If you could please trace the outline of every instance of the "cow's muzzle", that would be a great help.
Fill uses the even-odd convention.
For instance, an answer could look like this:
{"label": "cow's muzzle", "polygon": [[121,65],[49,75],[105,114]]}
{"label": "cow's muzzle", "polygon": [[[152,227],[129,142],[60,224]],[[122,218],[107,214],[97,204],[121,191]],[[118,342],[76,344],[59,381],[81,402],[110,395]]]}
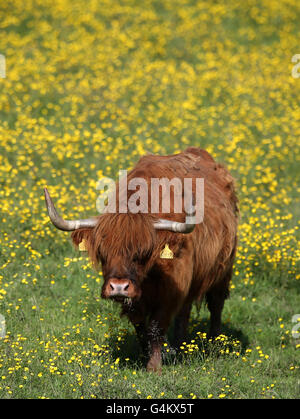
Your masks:
{"label": "cow's muzzle", "polygon": [[135,297],[135,291],[134,287],[132,283],[133,282],[128,279],[124,279],[110,278],[104,285],[102,292],[102,297],[106,298],[110,298],[122,301],[123,299],[127,298],[131,298]]}

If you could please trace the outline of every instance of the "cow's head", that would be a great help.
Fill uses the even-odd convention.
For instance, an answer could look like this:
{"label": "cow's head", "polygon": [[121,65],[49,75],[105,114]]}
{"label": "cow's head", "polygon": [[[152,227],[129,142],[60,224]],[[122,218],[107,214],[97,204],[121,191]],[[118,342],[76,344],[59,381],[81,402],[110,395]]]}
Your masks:
{"label": "cow's head", "polygon": [[[167,230],[179,233],[189,233],[194,229],[195,224],[184,222],[179,222],[163,219],[158,219],[149,214],[117,213],[113,214],[107,213],[91,218],[71,221],[63,219],[56,210],[48,192],[45,187],[45,198],[49,216],[53,224],[59,229],[66,231],[72,231],[72,242],[77,246],[83,244],[96,268],[101,262],[104,281],[101,294],[103,298],[109,298],[119,301],[128,301],[141,298],[141,285],[151,266],[151,260],[156,244],[157,230]],[[186,215],[191,216],[191,210]]]}

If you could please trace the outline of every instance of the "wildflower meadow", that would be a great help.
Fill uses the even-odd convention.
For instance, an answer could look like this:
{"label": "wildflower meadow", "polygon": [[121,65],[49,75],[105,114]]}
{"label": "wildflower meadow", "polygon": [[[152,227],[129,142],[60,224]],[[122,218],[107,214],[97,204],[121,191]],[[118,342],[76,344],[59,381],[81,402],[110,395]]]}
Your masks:
{"label": "wildflower meadow", "polygon": [[[300,55],[299,33],[300,3],[295,0],[226,0],[27,0],[6,0],[0,6],[0,398],[60,398],[199,399],[300,398],[300,311],[299,230]],[[145,153],[174,154],[190,146],[203,147],[219,162],[225,164],[235,178],[240,207],[239,242],[230,294],[223,311],[222,334],[213,342],[207,337],[209,314],[204,302],[193,307],[189,328],[189,338],[176,353],[171,345],[172,327],[164,345],[162,376],[146,372],[134,330],[125,318],[119,318],[120,305],[101,299],[102,273],[94,270],[85,253],[77,251],[71,244],[69,233],[56,230],[48,219],[42,188],[47,187],[62,215],[72,219],[97,215],[98,180],[105,176],[116,179],[120,170],[129,170]]]}

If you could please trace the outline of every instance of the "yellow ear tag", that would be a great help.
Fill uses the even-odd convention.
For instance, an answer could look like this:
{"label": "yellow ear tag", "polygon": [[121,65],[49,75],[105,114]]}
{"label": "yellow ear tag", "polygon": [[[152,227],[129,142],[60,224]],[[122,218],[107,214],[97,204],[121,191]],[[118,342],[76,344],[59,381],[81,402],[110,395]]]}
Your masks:
{"label": "yellow ear tag", "polygon": [[160,253],[160,258],[165,259],[173,259],[174,257],[174,255],[171,249],[170,249],[168,244],[166,244],[164,248]]}
{"label": "yellow ear tag", "polygon": [[79,244],[79,251],[87,251],[85,239],[83,239]]}

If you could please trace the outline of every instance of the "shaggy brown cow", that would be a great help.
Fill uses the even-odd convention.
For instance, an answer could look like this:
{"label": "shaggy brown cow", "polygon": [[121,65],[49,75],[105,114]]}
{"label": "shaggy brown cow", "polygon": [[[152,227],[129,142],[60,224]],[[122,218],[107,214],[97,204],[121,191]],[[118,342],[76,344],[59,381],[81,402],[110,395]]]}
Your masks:
{"label": "shaggy brown cow", "polygon": [[[174,194],[170,214],[145,212],[135,213],[126,212],[104,213],[94,218],[74,221],[65,221],[57,214],[46,188],[45,193],[49,216],[56,227],[63,230],[73,230],[72,239],[77,246],[84,240],[89,255],[95,266],[101,262],[104,280],[102,291],[102,298],[112,298],[122,304],[122,314],[126,314],[135,327],[140,343],[149,352],[148,371],[161,371],[161,348],[164,337],[173,318],[175,318],[175,339],[178,345],[185,338],[192,302],[206,299],[211,316],[209,335],[213,337],[220,333],[221,317],[224,301],[229,296],[229,285],[236,248],[237,238],[238,210],[233,178],[223,166],[219,164],[204,150],[194,147],[190,147],[183,152],[175,155],[166,156],[148,155],[141,158],[135,167],[128,175],[128,180],[135,178],[143,178],[149,183],[151,178],[204,178],[204,221],[195,226],[184,223],[185,212],[174,213]],[[166,244],[173,253],[170,258],[164,258],[161,253],[166,248]],[[125,191],[128,199],[135,191]],[[196,193],[194,184],[192,194]]]}

